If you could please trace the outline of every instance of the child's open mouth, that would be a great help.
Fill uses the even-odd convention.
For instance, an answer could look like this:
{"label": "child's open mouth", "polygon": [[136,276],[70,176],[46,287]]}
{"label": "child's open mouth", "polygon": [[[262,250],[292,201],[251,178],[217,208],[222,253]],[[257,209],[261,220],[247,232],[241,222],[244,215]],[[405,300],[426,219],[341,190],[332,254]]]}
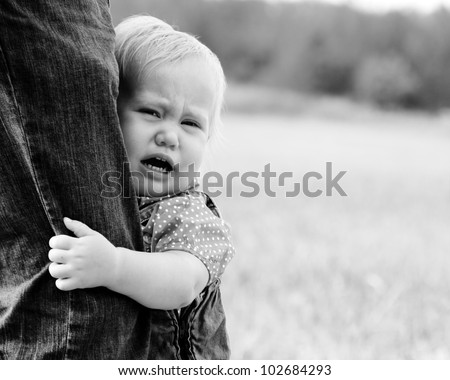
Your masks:
{"label": "child's open mouth", "polygon": [[168,173],[173,171],[174,170],[174,166],[169,157],[157,156],[153,156],[141,161],[142,164],[149,170],[160,173]]}

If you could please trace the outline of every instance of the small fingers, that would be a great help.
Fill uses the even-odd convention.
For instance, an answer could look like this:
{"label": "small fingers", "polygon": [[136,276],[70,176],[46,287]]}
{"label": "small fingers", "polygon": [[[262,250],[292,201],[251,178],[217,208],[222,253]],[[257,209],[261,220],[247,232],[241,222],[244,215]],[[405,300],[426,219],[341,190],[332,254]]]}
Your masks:
{"label": "small fingers", "polygon": [[72,248],[78,239],[74,237],[71,237],[67,235],[56,235],[58,236],[54,236],[49,240],[49,244],[50,248],[67,250]]}
{"label": "small fingers", "polygon": [[49,266],[49,272],[52,277],[60,279],[69,277],[70,275],[70,268],[68,265],[55,263],[56,262],[52,262]]}
{"label": "small fingers", "polygon": [[56,287],[61,290],[64,291],[68,291],[73,290],[78,288],[76,285],[75,280],[74,280],[70,278],[58,278],[55,282]]}
{"label": "small fingers", "polygon": [[55,263],[62,264],[64,264],[68,262],[68,252],[67,250],[55,249],[54,248],[49,250],[48,256],[49,260]]}
{"label": "small fingers", "polygon": [[86,236],[95,235],[99,233],[91,229],[90,227],[83,223],[79,221],[70,219],[71,218],[64,217],[63,221],[67,229],[68,229],[73,232],[78,238]]}

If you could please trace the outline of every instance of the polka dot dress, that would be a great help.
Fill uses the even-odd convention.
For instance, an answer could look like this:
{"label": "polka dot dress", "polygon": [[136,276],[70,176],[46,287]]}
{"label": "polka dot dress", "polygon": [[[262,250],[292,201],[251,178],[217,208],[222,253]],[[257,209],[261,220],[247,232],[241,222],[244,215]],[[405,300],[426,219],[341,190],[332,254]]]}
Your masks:
{"label": "polka dot dress", "polygon": [[208,285],[212,283],[223,274],[227,265],[234,255],[235,251],[231,241],[230,227],[220,216],[217,209],[212,201],[206,194],[193,190],[172,197],[160,198],[156,199],[147,197],[139,198],[139,206],[145,249],[149,252],[162,252],[172,250],[181,250],[191,253],[204,263],[209,273],[209,280]]}

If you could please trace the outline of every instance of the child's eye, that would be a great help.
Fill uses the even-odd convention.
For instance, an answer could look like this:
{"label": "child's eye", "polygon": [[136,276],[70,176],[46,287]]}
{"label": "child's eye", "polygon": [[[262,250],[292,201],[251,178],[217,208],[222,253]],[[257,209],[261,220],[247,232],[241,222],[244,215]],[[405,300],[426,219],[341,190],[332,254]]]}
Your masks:
{"label": "child's eye", "polygon": [[149,108],[142,108],[144,109],[140,109],[139,112],[152,116],[159,118],[160,118],[160,114],[159,112]]}
{"label": "child's eye", "polygon": [[198,122],[190,120],[186,120],[181,123],[184,125],[185,125],[198,128],[201,129],[201,125]]}

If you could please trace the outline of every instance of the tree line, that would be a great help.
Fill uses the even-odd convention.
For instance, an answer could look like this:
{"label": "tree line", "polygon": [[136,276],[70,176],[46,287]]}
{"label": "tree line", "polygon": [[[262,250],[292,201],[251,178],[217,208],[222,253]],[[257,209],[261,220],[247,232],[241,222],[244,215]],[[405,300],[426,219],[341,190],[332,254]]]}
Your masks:
{"label": "tree line", "polygon": [[445,7],[429,15],[411,13],[393,12],[382,14],[372,14],[344,6],[331,5],[318,2],[268,2],[257,0],[111,0],[113,19],[116,23],[128,15],[139,13],[148,13],[163,19],[181,30],[196,35],[218,55],[230,80],[257,83],[311,93],[342,95],[362,99],[386,107],[422,108],[431,110],[450,106],[450,13]]}

